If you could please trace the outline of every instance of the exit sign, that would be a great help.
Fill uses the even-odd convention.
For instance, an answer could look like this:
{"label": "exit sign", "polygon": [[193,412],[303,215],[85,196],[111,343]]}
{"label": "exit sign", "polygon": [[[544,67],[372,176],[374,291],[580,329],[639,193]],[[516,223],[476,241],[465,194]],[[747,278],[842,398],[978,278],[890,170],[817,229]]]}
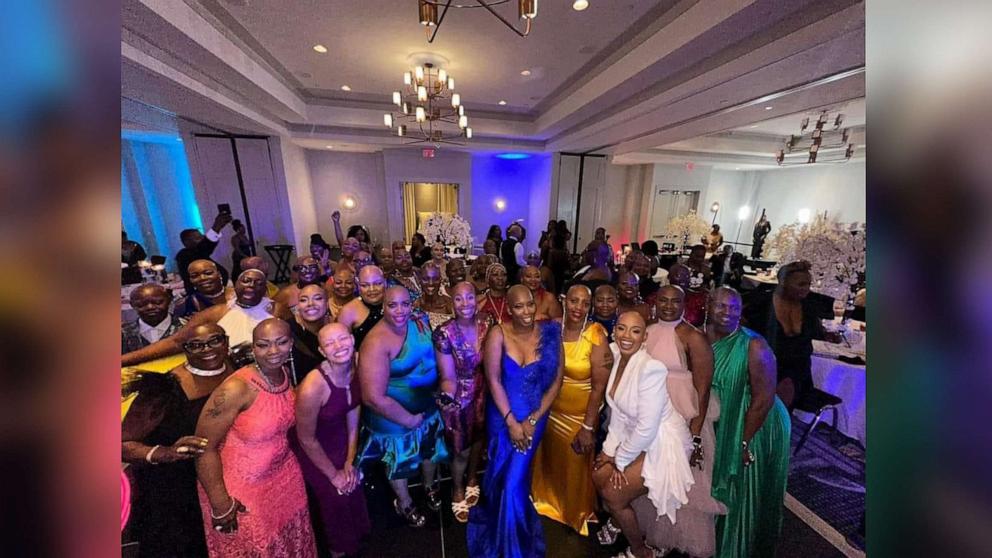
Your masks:
{"label": "exit sign", "polygon": [[422,157],[426,159],[434,158],[436,153],[434,148],[423,148],[422,151]]}

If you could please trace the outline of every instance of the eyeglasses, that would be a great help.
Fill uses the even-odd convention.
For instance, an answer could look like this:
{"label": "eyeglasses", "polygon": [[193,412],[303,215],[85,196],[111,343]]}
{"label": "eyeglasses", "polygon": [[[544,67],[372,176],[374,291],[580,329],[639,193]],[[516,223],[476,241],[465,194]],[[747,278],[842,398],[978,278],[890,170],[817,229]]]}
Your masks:
{"label": "eyeglasses", "polygon": [[307,265],[305,266],[301,265],[297,265],[293,267],[293,271],[299,272],[304,270],[311,271],[319,271],[319,266],[315,264],[311,265]]}
{"label": "eyeglasses", "polygon": [[228,336],[224,335],[218,335],[208,339],[204,342],[192,341],[183,344],[184,349],[189,352],[199,352],[209,348],[216,348],[228,342]]}

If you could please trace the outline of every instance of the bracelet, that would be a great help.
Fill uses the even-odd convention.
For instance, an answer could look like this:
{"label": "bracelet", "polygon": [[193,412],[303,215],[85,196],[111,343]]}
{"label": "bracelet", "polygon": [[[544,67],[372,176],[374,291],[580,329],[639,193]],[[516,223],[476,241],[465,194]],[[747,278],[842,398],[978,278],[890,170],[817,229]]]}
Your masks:
{"label": "bracelet", "polygon": [[594,427],[590,426],[583,422],[583,423],[580,424],[581,428],[587,431],[592,432],[594,431]]}
{"label": "bracelet", "polygon": [[223,519],[232,513],[237,505],[237,500],[232,497],[232,503],[230,509],[225,513],[219,516],[214,515],[212,509],[210,512],[211,518],[217,520]]}
{"label": "bracelet", "polygon": [[512,409],[509,409],[505,415],[504,413],[503,419],[505,423],[507,418],[512,413]]}
{"label": "bracelet", "polygon": [[155,451],[159,449],[162,446],[158,445],[154,445],[148,452],[145,457],[145,460],[150,464],[156,464],[156,463],[152,461],[152,457]]}

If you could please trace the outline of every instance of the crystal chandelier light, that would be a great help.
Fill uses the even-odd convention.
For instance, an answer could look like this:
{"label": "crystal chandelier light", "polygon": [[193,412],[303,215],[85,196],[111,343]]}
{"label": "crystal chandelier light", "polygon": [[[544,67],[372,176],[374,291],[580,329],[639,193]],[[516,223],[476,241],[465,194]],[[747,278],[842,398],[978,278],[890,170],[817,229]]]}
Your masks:
{"label": "crystal chandelier light", "polygon": [[497,18],[507,27],[521,37],[525,37],[530,33],[532,21],[537,15],[537,0],[516,0],[518,11],[518,19],[524,19],[524,31],[519,30],[509,21],[497,12],[493,7],[511,2],[511,0],[475,0],[471,3],[461,4],[454,3],[450,0],[418,0],[419,22],[426,28],[428,36],[428,43],[433,43],[442,22],[443,22],[449,8],[483,8]]}
{"label": "crystal chandelier light", "polygon": [[468,125],[468,118],[459,94],[454,92],[455,86],[454,78],[448,75],[444,69],[436,69],[433,63],[426,63],[421,66],[417,66],[403,75],[404,87],[392,93],[392,102],[397,107],[396,111],[384,114],[384,125],[394,131],[400,137],[408,137],[414,140],[408,144],[429,143],[438,147],[442,144],[464,145],[452,140],[458,138],[472,139],[472,129]]}

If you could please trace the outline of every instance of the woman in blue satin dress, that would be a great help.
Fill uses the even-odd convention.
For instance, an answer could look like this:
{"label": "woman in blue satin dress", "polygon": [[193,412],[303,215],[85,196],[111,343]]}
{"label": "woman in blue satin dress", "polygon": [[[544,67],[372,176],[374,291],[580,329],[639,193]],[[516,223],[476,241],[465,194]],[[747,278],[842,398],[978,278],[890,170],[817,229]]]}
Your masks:
{"label": "woman in blue satin dress", "polygon": [[545,429],[548,412],[560,388],[563,375],[563,364],[560,325],[554,322],[535,322],[536,306],[531,290],[522,285],[516,285],[506,294],[512,321],[493,327],[486,339],[484,361],[490,396],[487,408],[488,449],[489,463],[482,485],[481,503],[471,509],[467,534],[469,555],[475,558],[544,558],[545,544],[540,519],[530,499],[532,459]]}

